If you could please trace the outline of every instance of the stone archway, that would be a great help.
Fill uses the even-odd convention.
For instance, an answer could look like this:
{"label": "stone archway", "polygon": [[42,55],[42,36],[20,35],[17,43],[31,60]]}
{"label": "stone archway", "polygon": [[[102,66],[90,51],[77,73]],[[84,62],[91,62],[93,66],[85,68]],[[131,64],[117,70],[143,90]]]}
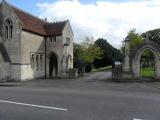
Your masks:
{"label": "stone archway", "polygon": [[135,53],[136,53],[132,59],[132,63],[131,67],[132,65],[132,70],[135,77],[139,78],[141,77],[140,72],[140,63],[141,57],[144,52],[144,51],[148,50],[153,54],[155,63],[155,79],[160,79],[160,59],[159,48],[157,47],[153,44],[144,44],[138,49],[137,49]]}
{"label": "stone archway", "polygon": [[52,52],[50,55],[49,60],[49,77],[56,77],[58,74],[58,62],[57,55],[56,54]]}

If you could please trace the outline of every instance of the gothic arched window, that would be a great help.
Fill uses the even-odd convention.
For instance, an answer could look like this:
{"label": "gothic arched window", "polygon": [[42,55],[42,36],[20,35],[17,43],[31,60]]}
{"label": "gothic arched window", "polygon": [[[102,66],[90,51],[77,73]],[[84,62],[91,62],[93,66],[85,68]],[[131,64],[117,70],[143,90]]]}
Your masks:
{"label": "gothic arched window", "polygon": [[12,39],[13,37],[13,25],[11,20],[6,20],[5,25],[5,39]]}

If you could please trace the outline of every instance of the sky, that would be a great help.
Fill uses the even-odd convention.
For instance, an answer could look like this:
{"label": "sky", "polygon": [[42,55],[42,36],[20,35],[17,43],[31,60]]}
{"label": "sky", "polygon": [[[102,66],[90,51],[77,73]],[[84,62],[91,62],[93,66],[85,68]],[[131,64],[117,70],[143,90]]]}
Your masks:
{"label": "sky", "polygon": [[70,20],[71,25],[74,33],[75,42],[79,42],[83,40],[87,37],[94,37],[95,41],[98,38],[105,38],[111,44],[116,48],[120,48],[124,39],[129,31],[134,28],[135,28],[138,33],[142,33],[149,30],[153,29],[160,28],[160,17],[159,13],[160,9],[160,0],[6,0],[10,3],[30,13],[43,19],[46,18],[51,22],[57,21]]}

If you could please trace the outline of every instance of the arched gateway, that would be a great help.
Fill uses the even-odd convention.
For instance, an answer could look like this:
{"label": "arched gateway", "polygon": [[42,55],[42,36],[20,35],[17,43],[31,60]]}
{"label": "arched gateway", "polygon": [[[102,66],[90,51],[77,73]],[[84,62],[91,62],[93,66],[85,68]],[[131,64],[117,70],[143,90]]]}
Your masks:
{"label": "arched gateway", "polygon": [[[142,58],[143,60],[142,56],[145,51],[149,51],[152,55],[151,58],[152,60],[151,59],[151,63],[152,65],[153,63],[152,68],[156,69],[155,70],[154,69],[155,73],[153,77],[156,79],[160,79],[160,68],[159,70],[160,64],[160,59],[159,48],[155,47],[158,45],[154,46],[156,45],[152,43],[153,44],[149,44],[149,43],[147,44],[143,44],[139,49],[138,48],[136,53],[133,57],[132,62],[132,69],[133,73],[135,76],[136,77],[141,77],[141,67],[143,67],[142,64]],[[149,72],[148,74],[150,74]]]}
{"label": "arched gateway", "polygon": [[[129,67],[128,67],[132,73],[133,73],[134,77],[139,78],[146,77],[146,78],[148,77],[156,79],[160,79],[160,47],[157,43],[147,40],[149,41],[146,41],[142,44],[138,46],[134,47],[130,54],[129,61],[127,62]],[[145,73],[144,71],[145,69]]]}

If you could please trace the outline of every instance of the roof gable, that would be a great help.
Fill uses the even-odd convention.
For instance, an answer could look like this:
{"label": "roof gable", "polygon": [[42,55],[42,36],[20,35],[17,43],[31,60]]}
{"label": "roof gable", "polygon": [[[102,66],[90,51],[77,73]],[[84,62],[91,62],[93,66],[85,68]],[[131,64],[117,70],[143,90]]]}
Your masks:
{"label": "roof gable", "polygon": [[45,27],[47,34],[48,35],[61,35],[65,26],[67,22],[68,21],[62,21],[64,22],[60,22],[50,23],[46,24]]}
{"label": "roof gable", "polygon": [[42,20],[34,16],[19,9],[15,7],[11,6],[11,7],[14,12],[18,17],[21,21],[23,25],[23,29],[26,30],[27,30],[31,32],[37,33],[42,35],[46,35],[46,34],[44,27],[45,23],[46,25],[45,21]]}
{"label": "roof gable", "polygon": [[63,30],[65,26],[68,21],[64,21],[51,23],[45,21],[41,19],[26,12],[22,10],[11,5],[9,5],[10,7],[16,15],[20,20],[22,22],[22,26],[23,30],[29,31],[33,33],[39,34],[44,36],[57,35],[61,35],[63,32]]}

